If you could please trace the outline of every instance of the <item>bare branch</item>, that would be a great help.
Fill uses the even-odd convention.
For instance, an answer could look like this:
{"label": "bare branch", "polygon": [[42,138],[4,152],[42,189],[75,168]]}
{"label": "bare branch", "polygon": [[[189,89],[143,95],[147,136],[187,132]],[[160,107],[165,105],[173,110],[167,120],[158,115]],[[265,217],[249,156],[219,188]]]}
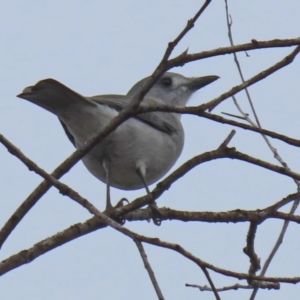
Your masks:
{"label": "bare branch", "polygon": [[134,210],[142,207],[154,200],[158,199],[165,191],[169,189],[172,184],[177,180],[183,176],[192,169],[198,165],[212,160],[224,158],[239,159],[237,160],[245,161],[250,163],[264,168],[286,176],[290,177],[294,179],[300,179],[300,174],[286,169],[283,167],[278,166],[240,152],[236,151],[235,148],[222,148],[204,153],[194,157],[186,162],[171,174],[163,180],[159,182],[153,191],[148,195],[139,198],[121,208],[117,210],[116,215],[120,215],[126,214]]}
{"label": "bare branch", "polygon": [[141,197],[137,199],[125,206],[119,209],[119,213],[127,213],[134,210],[142,207],[148,204],[152,201],[158,199],[165,191],[169,189],[174,182],[185,175],[185,174],[198,165],[212,160],[228,157],[230,155],[226,152],[236,151],[234,149],[224,148],[218,148],[218,149],[201,154],[194,157],[186,162],[163,180],[158,183],[152,192],[148,195]]}
{"label": "bare branch", "polygon": [[237,151],[231,151],[228,157],[234,159],[238,159],[264,168],[289,177],[296,180],[300,180],[300,174],[289,170],[284,167],[277,166],[259,159]]}
{"label": "bare branch", "polygon": [[231,132],[229,134],[219,147],[220,148],[226,148],[231,140],[235,134],[236,132],[235,130],[231,130]]}
{"label": "bare branch", "polygon": [[297,46],[290,54],[280,61],[274,65],[267,69],[254,76],[248,80],[241,84],[233,88],[229,91],[221,95],[215,99],[208,102],[199,106],[199,109],[204,110],[209,109],[207,110],[211,111],[218,105],[223,101],[229,97],[230,97],[249,86],[267,77],[282,68],[288,65],[293,62],[294,59],[300,51],[300,46]]}
{"label": "bare branch", "polygon": [[[225,0],[225,4],[227,23],[228,31],[228,35],[230,42],[231,46],[234,46],[234,44],[231,29],[232,23],[233,22],[229,20],[229,14],[228,9],[227,0]],[[245,88],[245,92],[252,111],[255,118],[257,124],[260,129],[261,127],[260,122],[257,115],[251,98],[247,88]],[[240,76],[243,83],[244,82],[245,82],[241,67],[237,57],[237,53],[233,53],[234,59],[235,62]]]}
{"label": "bare branch", "polygon": [[[227,291],[231,290],[246,289],[254,289],[254,287],[249,285],[246,285],[237,284],[230,286],[226,286],[222,288],[217,288],[216,290],[219,292]],[[201,291],[212,291],[212,289],[206,286],[202,286],[194,284],[186,284],[187,287],[192,287],[197,288]],[[269,283],[269,285],[267,286],[265,285],[260,288],[264,289],[274,289],[278,290],[280,286],[278,283]]]}
{"label": "bare branch", "polygon": [[[133,239],[137,239],[143,242],[175,251],[192,261],[201,268],[206,268],[223,275],[236,278],[241,280],[244,279],[248,280],[250,278],[249,274],[235,272],[217,267],[202,260],[192,254],[179,245],[162,241],[157,238],[150,238],[135,233],[123,227],[107,217],[100,213],[99,218],[95,217],[83,223],[76,224],[59,233],[36,244],[32,247],[17,254],[13,255],[0,263],[0,276],[22,265],[30,262],[49,251],[87,233],[94,231],[103,225],[103,221],[107,222],[112,227]],[[273,277],[251,276],[251,279],[271,282],[296,283],[300,282],[300,277]]]}
{"label": "bare branch", "polygon": [[[250,262],[249,275],[255,275],[255,274],[259,269],[260,271],[260,260],[255,252],[254,248],[254,244],[255,236],[258,224],[257,223],[252,221],[250,224],[247,236],[247,242],[246,246],[243,250],[246,255],[250,258]],[[252,285],[254,284],[250,280],[249,284]]]}
{"label": "bare branch", "polygon": [[172,112],[183,114],[188,114],[195,115],[218,122],[219,123],[231,125],[247,130],[260,133],[282,141],[293,146],[300,147],[300,140],[289,137],[285,135],[276,133],[276,132],[261,128],[256,127],[246,124],[227,119],[221,116],[206,112],[200,111],[199,106],[193,107],[175,107],[164,105],[155,105],[148,107],[142,106],[138,109],[138,113],[143,113],[155,111]]}
{"label": "bare branch", "polygon": [[95,208],[89,201],[81,196],[74,190],[67,186],[67,185],[60,182],[41,168],[35,163],[27,157],[15,146],[7,139],[2,135],[0,133],[0,141],[7,149],[11,154],[15,156],[20,160],[27,166],[29,170],[34,172],[42,177],[47,181],[57,188],[62,195],[67,196],[87,209],[90,213],[94,214]]}
{"label": "bare branch", "polygon": [[249,43],[233,46],[226,47],[222,47],[215,49],[198,53],[192,54],[179,55],[179,56],[169,60],[167,64],[167,69],[171,69],[173,67],[178,67],[193,61],[196,61],[212,57],[218,56],[240,52],[252,50],[271,48],[278,48],[296,46],[300,45],[300,38],[296,38],[294,39],[277,39],[266,41],[261,41],[253,40]]}
{"label": "bare branch", "polygon": [[[254,222],[259,224],[271,218],[283,220],[288,220],[300,224],[300,216],[292,215],[288,213],[279,212],[276,210],[284,205],[288,204],[293,201],[299,197],[299,193],[295,193],[288,196],[283,199],[275,204],[268,207],[262,209],[250,210],[243,210],[239,209],[230,211],[222,212],[211,212],[207,211],[203,212],[195,211],[188,211],[176,210],[169,208],[160,208],[161,218],[163,220],[174,220],[186,222],[195,222],[218,223],[229,223],[250,222]],[[148,210],[144,209],[138,209],[126,215],[126,220],[131,221],[147,221],[150,217]]]}
{"label": "bare branch", "polygon": [[155,290],[159,300],[163,300],[165,299],[162,294],[161,290],[155,277],[155,275],[148,261],[147,256],[144,249],[142,244],[139,240],[135,239],[134,238],[134,242],[135,242],[144,263],[145,269],[146,269],[148,273],[153,286]]}
{"label": "bare branch", "polygon": [[203,267],[201,267],[201,268],[205,275],[208,280],[209,284],[210,282],[211,289],[214,294],[216,299],[219,300],[221,300],[220,295],[219,297],[218,292],[210,276],[208,270],[207,272],[207,268]]}
{"label": "bare branch", "polygon": [[182,39],[186,34],[189,31],[193,28],[195,23],[197,20],[208,6],[210,4],[211,0],[206,0],[205,2],[199,10],[192,19],[188,20],[186,26],[180,33],[173,41],[168,43],[168,46],[166,50],[162,60],[160,64],[163,64],[167,62],[172,52],[177,45]]}
{"label": "bare branch", "polygon": [[232,117],[237,118],[243,120],[245,120],[245,117],[230,113],[222,112],[221,111],[222,114]]}

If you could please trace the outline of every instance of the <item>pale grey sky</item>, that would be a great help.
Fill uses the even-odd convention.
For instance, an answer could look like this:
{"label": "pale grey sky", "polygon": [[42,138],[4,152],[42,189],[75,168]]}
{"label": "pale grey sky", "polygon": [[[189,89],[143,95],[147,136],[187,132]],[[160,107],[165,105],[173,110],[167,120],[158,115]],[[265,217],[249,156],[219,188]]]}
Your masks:
{"label": "pale grey sky", "polygon": [[[74,150],[56,118],[47,111],[15,97],[25,87],[45,78],[55,78],[81,94],[88,95],[111,93],[125,94],[136,81],[152,73],[162,57],[168,42],[172,40],[199,8],[203,1],[91,1],[66,0],[62,1],[13,0],[0,2],[0,87],[1,95],[0,132],[49,173]],[[40,257],[31,263],[5,274],[0,280],[1,299],[24,299],[157,299],[135,245],[132,241],[111,229],[107,228],[88,235],[62,246]],[[263,208],[297,190],[292,180],[263,169],[227,159],[201,165],[174,184],[158,201],[159,206],[167,206],[177,209],[201,211],[225,211],[238,208],[245,209]],[[242,253],[249,224],[216,224],[167,222],[158,227],[146,222],[127,223],[128,228],[147,235],[178,243],[202,259],[221,267],[243,272],[248,270],[248,258]],[[300,1],[229,1],[232,20],[235,44],[248,43],[251,39],[264,40],[278,38],[294,38],[299,36]],[[299,134],[299,79],[300,59],[249,89],[264,127],[297,138]],[[7,240],[0,252],[2,260],[75,223],[84,221],[91,216],[82,208],[52,188],[27,215]],[[185,287],[185,283],[208,284],[200,269],[176,253],[146,245],[145,248],[166,299],[214,299],[212,294]],[[0,146],[0,188],[1,194],[0,227],[42,179],[26,169],[21,162]],[[190,53],[229,45],[226,24],[224,2],[215,0],[174,51],[174,56],[189,48]],[[241,82],[232,58],[228,55],[192,63],[173,70],[187,76],[219,75],[221,79],[195,94],[189,103],[195,105],[209,100]],[[216,148],[233,128],[191,116],[183,116],[186,139],[184,151],[172,171],[194,155]],[[267,274],[274,276],[299,276],[299,226],[291,225],[283,245]],[[80,162],[62,179],[100,209],[104,209],[105,185],[93,177]],[[238,54],[246,79],[270,66],[290,52],[292,48],[251,51]],[[261,136],[238,129],[230,145],[245,153],[276,163]],[[256,242],[257,253],[264,260],[272,247],[282,222],[270,221],[259,227]],[[256,299],[299,299],[300,286],[281,284],[281,291],[260,291]],[[300,151],[275,140],[274,145],[293,170],[300,172]],[[112,196],[114,203],[123,197],[133,200],[145,191],[126,192],[113,189]],[[235,291],[221,294],[222,299],[249,299],[249,291]],[[217,287],[236,283],[235,279],[211,274]],[[232,100],[228,100],[214,111],[236,113]],[[248,112],[244,94],[240,93],[238,98]]]}

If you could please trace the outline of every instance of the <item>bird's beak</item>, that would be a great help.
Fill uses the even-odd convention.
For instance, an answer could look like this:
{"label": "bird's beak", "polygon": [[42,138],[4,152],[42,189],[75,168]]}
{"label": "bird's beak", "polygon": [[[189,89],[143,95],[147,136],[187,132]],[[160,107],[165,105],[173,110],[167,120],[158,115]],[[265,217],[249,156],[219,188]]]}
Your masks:
{"label": "bird's beak", "polygon": [[191,80],[185,85],[192,91],[195,91],[215,81],[220,78],[219,76],[211,75],[209,76],[199,77],[195,77],[189,79]]}

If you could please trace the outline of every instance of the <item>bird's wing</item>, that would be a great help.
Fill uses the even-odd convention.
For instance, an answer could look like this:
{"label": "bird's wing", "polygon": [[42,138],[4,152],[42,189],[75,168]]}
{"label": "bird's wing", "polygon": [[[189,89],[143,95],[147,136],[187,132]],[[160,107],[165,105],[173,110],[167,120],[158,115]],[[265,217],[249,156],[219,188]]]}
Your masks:
{"label": "bird's wing", "polygon": [[[151,112],[147,113],[143,113],[135,116],[134,118],[139,120],[159,130],[168,134],[172,134],[178,131],[178,125],[177,121],[173,115],[169,113],[159,112]],[[101,104],[106,105],[118,111],[120,111],[129,105],[129,104],[133,97],[128,96],[118,95],[98,95],[100,96],[87,97],[88,99]],[[142,103],[144,102],[148,103],[155,102],[154,100],[148,99],[144,99]]]}

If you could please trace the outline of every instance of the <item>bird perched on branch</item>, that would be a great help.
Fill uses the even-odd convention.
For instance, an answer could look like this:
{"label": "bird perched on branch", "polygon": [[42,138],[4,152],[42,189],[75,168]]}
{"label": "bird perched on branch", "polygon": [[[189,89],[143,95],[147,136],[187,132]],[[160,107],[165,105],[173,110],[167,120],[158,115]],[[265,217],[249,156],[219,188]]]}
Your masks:
{"label": "bird perched on branch", "polygon": [[[151,112],[137,115],[125,121],[91,150],[82,159],[83,163],[92,174],[107,185],[107,208],[111,208],[109,187],[113,186],[119,189],[132,190],[143,188],[149,193],[148,185],[157,181],[168,172],[180,155],[184,144],[184,133],[180,118],[180,114],[163,112]],[[26,87],[18,97],[25,99],[49,111],[58,117],[69,139],[77,149],[82,148],[88,140],[96,135],[123,109],[128,106],[135,95],[140,92],[144,85],[151,78],[147,77],[136,83],[126,95],[102,95],[90,97],[82,96],[54,79],[43,79],[33,86]],[[163,104],[173,106],[185,106],[191,95],[196,91],[218,79],[218,76],[193,77],[188,78],[176,73],[167,72],[159,78],[146,95],[141,103],[144,106]]]}

